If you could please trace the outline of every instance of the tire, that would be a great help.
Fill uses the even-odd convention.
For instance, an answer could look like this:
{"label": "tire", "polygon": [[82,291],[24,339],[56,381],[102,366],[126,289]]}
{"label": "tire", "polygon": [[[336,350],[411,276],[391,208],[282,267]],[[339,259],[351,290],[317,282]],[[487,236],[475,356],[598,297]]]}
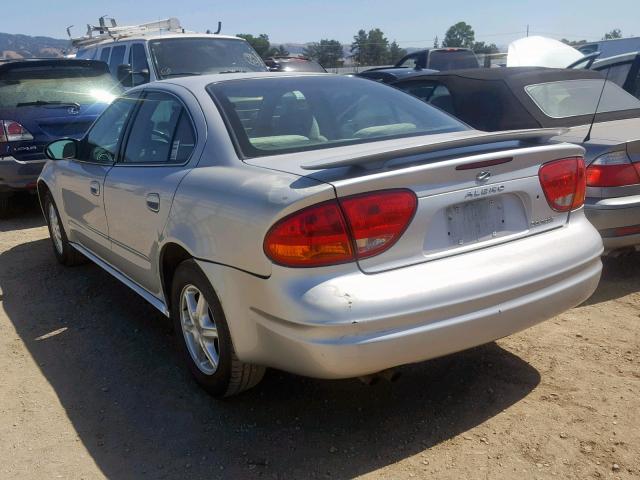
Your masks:
{"label": "tire", "polygon": [[66,266],[72,266],[86,263],[87,259],[79,252],[73,248],[69,242],[60,218],[58,210],[50,193],[45,196],[44,209],[44,214],[46,219],[54,253],[58,262]]}
{"label": "tire", "polygon": [[259,383],[264,376],[265,367],[240,362],[235,353],[226,318],[219,300],[206,276],[193,260],[186,260],[177,267],[173,280],[171,292],[171,314],[178,349],[192,374],[203,389],[213,396],[218,398],[232,396],[251,388]]}

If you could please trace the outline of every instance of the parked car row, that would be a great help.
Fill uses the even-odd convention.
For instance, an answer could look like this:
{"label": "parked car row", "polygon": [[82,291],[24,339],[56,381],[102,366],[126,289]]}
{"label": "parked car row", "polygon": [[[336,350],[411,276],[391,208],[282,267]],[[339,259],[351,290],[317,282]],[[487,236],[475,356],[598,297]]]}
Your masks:
{"label": "parked car row", "polygon": [[[288,58],[270,58],[271,73],[239,39],[174,32],[158,37],[113,26],[108,42],[90,35],[82,39],[86,55],[104,60],[68,60],[68,65],[95,66],[120,92],[83,136],[70,128],[36,145],[49,159],[35,184],[47,223],[55,256],[65,266],[92,260],[173,320],[181,354],[198,383],[215,396],[231,396],[258,384],[267,366],[317,378],[346,378],[371,375],[407,363],[422,361],[493,341],[545,320],[586,300],[599,284],[602,254],[640,245],[640,141],[637,134],[640,101],[596,71],[527,68],[428,70],[437,61],[469,60],[462,48],[417,52],[414,67],[397,66],[396,72],[364,72],[363,77],[291,72],[286,65],[305,62]],[[76,107],[62,98],[35,103],[40,108]],[[6,148],[17,149],[4,121]],[[37,131],[25,119],[22,129]]]}

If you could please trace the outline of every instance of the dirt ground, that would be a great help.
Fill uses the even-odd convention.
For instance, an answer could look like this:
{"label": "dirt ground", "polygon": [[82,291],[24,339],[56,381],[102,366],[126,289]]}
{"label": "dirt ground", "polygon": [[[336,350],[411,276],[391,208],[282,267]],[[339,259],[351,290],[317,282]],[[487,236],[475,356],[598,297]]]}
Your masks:
{"label": "dirt ground", "polygon": [[215,401],[200,390],[179,363],[167,322],[150,306],[95,265],[65,268],[56,264],[38,207],[32,204],[0,223],[0,479],[192,478],[364,478],[539,479],[640,478],[640,255],[606,261],[602,283],[593,297],[583,305],[527,331],[492,344],[441,359],[401,368],[402,377],[396,382],[365,386],[356,380],[318,381],[270,370],[260,386],[230,401]]}

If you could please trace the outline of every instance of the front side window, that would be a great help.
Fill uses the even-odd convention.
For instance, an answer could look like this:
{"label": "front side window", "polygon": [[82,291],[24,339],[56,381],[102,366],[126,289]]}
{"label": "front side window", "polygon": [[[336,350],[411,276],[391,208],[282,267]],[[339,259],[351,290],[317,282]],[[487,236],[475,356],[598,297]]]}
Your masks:
{"label": "front side window", "polygon": [[467,128],[456,119],[400,91],[365,79],[342,77],[311,76],[252,79],[222,82],[209,85],[208,90],[217,101],[244,155],[248,157],[301,151],[394,138],[459,131]]}
{"label": "front side window", "polygon": [[81,148],[80,159],[85,161],[110,164],[114,162],[116,158],[118,148],[124,127],[136,103],[136,98],[125,97],[115,100],[103,113],[96,121],[87,134]]}
{"label": "front side window", "polygon": [[143,164],[161,164],[165,163],[178,164],[186,162],[190,156],[195,146],[195,134],[188,114],[183,106],[177,99],[170,95],[158,92],[150,92],[144,98],[129,133],[127,143],[122,161],[126,163]]}
{"label": "front side window", "polygon": [[416,54],[409,56],[402,61],[402,63],[397,64],[397,67],[416,68],[418,65],[418,56],[419,55]]}
{"label": "front side window", "polygon": [[132,71],[132,86],[137,86],[149,82],[149,67],[144,45],[140,43],[135,43],[131,46],[130,51],[129,61]]}
{"label": "front side window", "polygon": [[611,81],[620,86],[624,87],[626,81],[632,66],[632,62],[627,62],[609,66],[599,70],[605,76]]}
{"label": "front side window", "polygon": [[[611,81],[607,82],[603,92],[604,80],[592,79],[582,79],[544,83],[526,86],[525,91],[543,113],[552,118],[565,118],[586,115],[594,115],[597,106],[598,113],[603,113],[636,109],[640,109],[640,101]],[[598,104],[602,92],[602,98]]]}
{"label": "front side window", "polygon": [[266,71],[267,69],[263,61],[246,41],[239,39],[201,38],[168,38],[149,42],[152,59],[160,78],[166,78],[214,73],[247,72]]}

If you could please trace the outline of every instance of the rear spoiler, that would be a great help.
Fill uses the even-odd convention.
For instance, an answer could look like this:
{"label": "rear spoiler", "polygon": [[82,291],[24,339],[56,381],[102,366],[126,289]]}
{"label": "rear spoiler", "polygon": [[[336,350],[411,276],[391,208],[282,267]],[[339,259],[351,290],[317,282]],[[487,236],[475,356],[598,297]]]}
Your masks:
{"label": "rear spoiler", "polygon": [[487,144],[489,143],[526,140],[540,142],[547,141],[553,137],[565,134],[569,130],[565,128],[542,128],[536,129],[517,130],[498,132],[478,132],[472,136],[416,145],[387,151],[346,158],[339,157],[311,162],[301,165],[303,170],[316,170],[368,164],[378,162],[384,162],[395,158],[435,152],[439,151]]}

